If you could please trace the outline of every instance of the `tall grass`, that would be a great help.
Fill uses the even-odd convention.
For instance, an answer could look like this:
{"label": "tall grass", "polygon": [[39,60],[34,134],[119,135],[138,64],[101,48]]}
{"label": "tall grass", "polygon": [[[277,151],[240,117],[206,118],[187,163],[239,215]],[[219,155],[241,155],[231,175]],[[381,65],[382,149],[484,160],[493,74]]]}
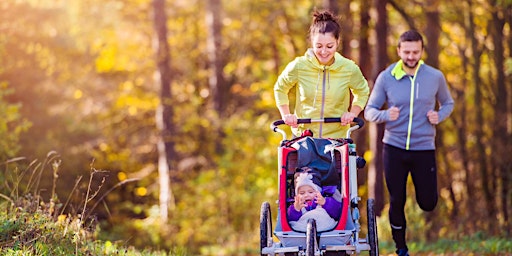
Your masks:
{"label": "tall grass", "polygon": [[[16,158],[3,163],[0,167],[5,167],[0,173],[0,255],[44,256],[49,255],[124,255],[128,256],[135,255],[191,255],[186,248],[173,248],[169,252],[149,250],[140,251],[119,241],[99,240],[97,226],[94,219],[89,217],[98,204],[102,199],[116,188],[134,180],[126,180],[120,182],[100,193],[100,189],[106,184],[104,179],[93,188],[92,183],[94,177],[104,172],[90,167],[87,190],[76,214],[66,213],[70,207],[70,196],[62,203],[56,194],[56,190],[61,164],[60,156],[55,152],[50,152],[43,162],[33,161],[23,167],[24,158]],[[512,241],[505,238],[487,237],[482,231],[472,236],[456,240],[443,238],[433,243],[418,241],[409,241],[408,245],[412,254],[418,256],[425,255],[512,255]],[[379,230],[380,255],[394,255],[394,247],[389,236],[390,231],[386,229],[388,220],[382,217],[378,220]],[[41,188],[42,171],[51,170],[53,179],[49,190],[51,195],[45,200],[39,192],[48,188]],[[258,245],[254,243],[254,251],[223,253],[221,255],[258,255]],[[208,251],[201,251],[201,255],[218,255],[214,252],[226,251],[227,248],[212,248]],[[74,194],[82,181],[82,177],[78,177],[69,195]]]}
{"label": "tall grass", "polygon": [[[165,252],[152,251],[146,250],[141,252],[133,248],[124,246],[118,242],[104,241],[97,240],[96,225],[94,219],[88,217],[96,205],[90,206],[92,199],[99,196],[99,191],[105,183],[105,179],[93,190],[91,185],[94,176],[102,172],[91,167],[89,174],[89,181],[81,212],[73,215],[64,212],[70,201],[69,196],[63,205],[56,194],[56,187],[58,180],[61,163],[60,156],[55,152],[49,152],[43,162],[33,161],[24,167],[22,163],[24,158],[11,159],[2,164],[5,168],[0,174],[0,203],[0,255],[22,255],[26,256],[53,255],[169,255]],[[43,190],[40,186],[43,171],[51,169],[53,177],[49,199],[45,200],[39,192]],[[186,250],[175,250],[170,252],[171,255],[186,255]],[[77,188],[83,177],[79,177],[76,181],[73,190]],[[102,198],[120,184],[118,184],[103,194]]]}

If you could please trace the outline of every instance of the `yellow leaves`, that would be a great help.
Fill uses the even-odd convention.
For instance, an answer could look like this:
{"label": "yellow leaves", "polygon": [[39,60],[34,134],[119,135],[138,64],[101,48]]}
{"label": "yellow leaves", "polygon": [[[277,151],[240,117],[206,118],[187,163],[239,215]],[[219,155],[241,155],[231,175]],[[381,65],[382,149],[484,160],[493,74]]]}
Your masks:
{"label": "yellow leaves", "polygon": [[98,55],[95,61],[95,65],[97,73],[103,73],[121,71],[125,71],[132,72],[137,69],[137,63],[133,60],[130,59],[130,55],[126,54],[130,49],[122,49],[120,45],[114,44],[107,44],[102,46],[99,50]]}
{"label": "yellow leaves", "polygon": [[126,81],[120,85],[120,89],[124,91],[131,91],[134,87],[134,83],[131,81]]}
{"label": "yellow leaves", "polygon": [[138,112],[136,107],[132,106],[131,105],[128,109],[128,112],[130,116],[135,116]]}
{"label": "yellow leaves", "polygon": [[106,152],[109,148],[108,144],[104,143],[100,143],[99,146],[100,150],[105,152],[105,150]]}
{"label": "yellow leaves", "polygon": [[509,76],[510,75],[512,74],[512,58],[507,58],[505,62],[505,74]]}
{"label": "yellow leaves", "polygon": [[117,177],[119,181],[123,181],[127,179],[127,174],[124,172],[118,172]]}
{"label": "yellow leaves", "polygon": [[120,85],[120,90],[122,94],[118,96],[115,106],[120,109],[127,109],[129,116],[135,116],[141,113],[141,112],[152,111],[155,109],[158,104],[158,98],[148,95],[142,96],[135,91],[140,89],[137,81],[126,81]]}
{"label": "yellow leaves", "polygon": [[104,252],[106,255],[110,255],[111,254],[115,251],[115,247],[114,247],[112,242],[107,240],[104,245]]}
{"label": "yellow leaves", "polygon": [[62,214],[58,216],[57,221],[59,223],[65,223],[67,218],[67,215]]}
{"label": "yellow leaves", "polygon": [[135,194],[138,196],[146,196],[148,191],[147,188],[143,187],[137,187],[135,190]]}
{"label": "yellow leaves", "polygon": [[95,62],[96,66],[96,71],[100,73],[108,72],[113,70],[115,66],[115,60],[117,49],[114,47],[110,47],[100,50],[99,55],[96,60]]}
{"label": "yellow leaves", "polygon": [[114,30],[117,28],[105,28],[104,30],[100,30],[98,37],[92,42],[90,47],[92,52],[96,56],[95,63],[95,68],[98,73],[119,72],[134,72],[141,69],[141,64],[139,60],[153,57],[153,53],[145,37],[141,35],[132,33],[127,33],[124,29]]}
{"label": "yellow leaves", "polygon": [[128,95],[121,97],[118,100],[116,105],[121,108],[125,108],[127,109],[130,116],[134,116],[138,114],[138,110],[140,109],[145,110],[150,110],[154,109],[155,104],[156,103],[133,96]]}
{"label": "yellow leaves", "polygon": [[77,100],[82,98],[83,97],[83,93],[82,90],[78,89],[77,88],[74,92],[73,97],[74,99],[78,99]]}
{"label": "yellow leaves", "polygon": [[373,152],[369,150],[367,150],[366,152],[365,150],[363,157],[366,161],[371,162],[373,160],[374,156],[374,152]]}

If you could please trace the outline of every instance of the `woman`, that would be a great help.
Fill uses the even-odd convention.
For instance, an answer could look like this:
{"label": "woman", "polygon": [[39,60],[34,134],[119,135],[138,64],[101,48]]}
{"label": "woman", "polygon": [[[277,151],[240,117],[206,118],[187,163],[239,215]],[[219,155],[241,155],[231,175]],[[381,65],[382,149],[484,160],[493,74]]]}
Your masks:
{"label": "woman", "polygon": [[[344,138],[349,124],[364,108],[369,96],[369,87],[358,66],[352,61],[340,55],[337,51],[340,40],[340,27],[333,14],[328,11],[319,12],[315,11],[309,31],[309,35],[312,47],[307,50],[304,56],[298,57],[287,65],[285,69],[280,75],[274,86],[276,104],[285,123],[293,127],[294,134],[298,136],[306,129],[312,130],[315,137],[334,138]],[[341,123],[336,123],[297,124],[297,118],[307,118],[320,119],[326,117],[341,117]],[[353,95],[353,99],[350,105],[350,91]]]}

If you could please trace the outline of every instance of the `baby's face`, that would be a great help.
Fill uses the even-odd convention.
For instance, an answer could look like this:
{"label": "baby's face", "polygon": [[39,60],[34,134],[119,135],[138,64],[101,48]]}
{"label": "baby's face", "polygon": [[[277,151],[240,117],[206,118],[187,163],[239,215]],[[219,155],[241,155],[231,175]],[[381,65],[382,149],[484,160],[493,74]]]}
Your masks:
{"label": "baby's face", "polygon": [[317,194],[317,191],[312,187],[308,185],[304,185],[298,188],[298,195],[305,201],[313,201],[315,198]]}

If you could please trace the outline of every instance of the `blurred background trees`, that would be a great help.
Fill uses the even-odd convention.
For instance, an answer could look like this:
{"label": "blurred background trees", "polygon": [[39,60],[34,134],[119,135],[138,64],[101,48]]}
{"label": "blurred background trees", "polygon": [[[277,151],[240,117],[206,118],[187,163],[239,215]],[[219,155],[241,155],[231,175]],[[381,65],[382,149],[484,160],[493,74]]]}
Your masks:
{"label": "blurred background trees", "polygon": [[[307,31],[313,9],[329,8],[340,15],[343,26],[341,52],[358,63],[371,85],[377,73],[396,60],[396,40],[403,31],[414,27],[425,35],[426,45],[425,61],[444,71],[456,104],[454,112],[449,119],[438,127],[440,202],[436,211],[425,218],[414,205],[414,190],[410,194],[407,207],[408,215],[416,224],[411,226],[413,239],[457,238],[479,232],[491,235],[510,237],[512,205],[512,104],[511,100],[512,50],[512,2],[495,0],[429,1],[380,0],[334,1],[221,1],[217,0],[167,1],[135,0],[38,0],[3,0],[0,4],[0,158],[6,167],[0,177],[5,179],[13,158],[20,165],[29,165],[33,159],[44,159],[49,152],[57,152],[62,161],[57,190],[60,201],[72,200],[65,212],[81,212],[86,188],[85,179],[73,190],[77,177],[88,176],[92,169],[105,171],[95,173],[94,182],[102,197],[89,212],[100,224],[99,238],[110,240],[121,240],[138,247],[170,248],[176,246],[195,248],[205,254],[215,254],[220,250],[241,252],[257,250],[259,207],[263,201],[275,201],[277,197],[276,150],[280,137],[268,129],[269,122],[280,118],[274,103],[272,87],[279,73],[295,56],[302,55],[308,46]],[[355,135],[359,151],[370,163],[360,175],[362,195],[377,198],[382,213],[379,222],[387,223],[387,205],[379,162],[379,128],[370,125]],[[159,143],[166,144],[170,190],[164,200],[161,194]],[[41,195],[48,197],[53,178],[50,165],[44,167]],[[162,218],[162,199],[169,205],[168,218]],[[159,105],[173,109],[162,116],[158,115]],[[382,240],[386,240],[386,225],[380,226]],[[0,186],[1,193],[6,194],[7,186]]]}

